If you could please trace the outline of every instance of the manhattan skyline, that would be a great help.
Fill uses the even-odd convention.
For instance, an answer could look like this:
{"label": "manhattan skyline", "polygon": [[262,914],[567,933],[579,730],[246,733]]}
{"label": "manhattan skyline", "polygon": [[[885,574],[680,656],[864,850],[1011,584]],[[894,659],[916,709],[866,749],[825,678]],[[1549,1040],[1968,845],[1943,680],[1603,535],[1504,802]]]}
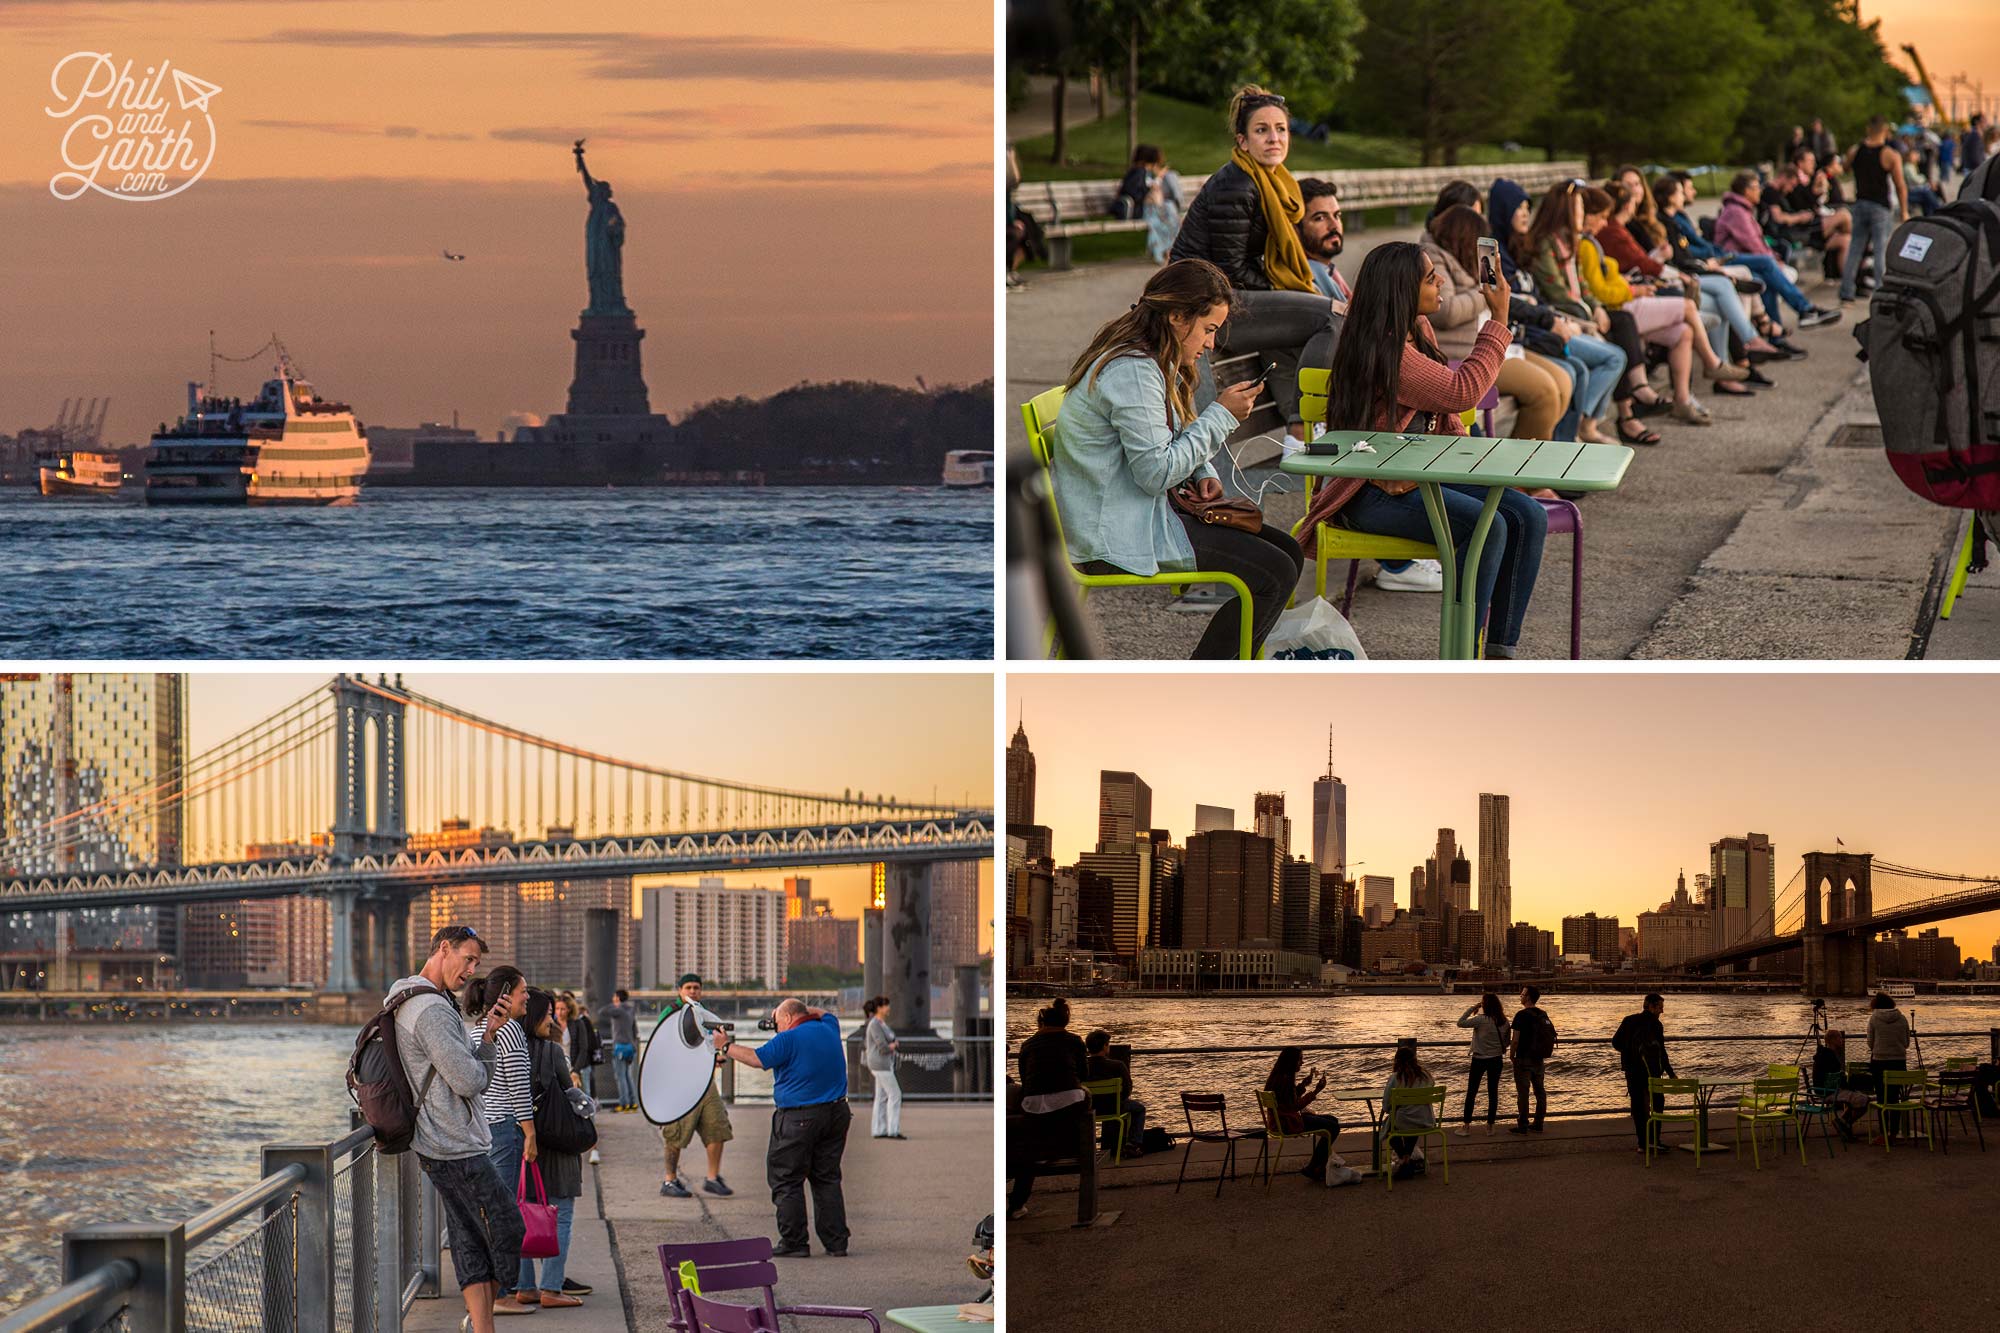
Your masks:
{"label": "manhattan skyline", "polygon": [[[1289,816],[1309,819],[1311,783],[1326,770],[1326,725],[1335,723],[1335,767],[1346,786],[1350,876],[1390,875],[1399,906],[1409,907],[1409,869],[1433,853],[1439,828],[1451,828],[1469,856],[1476,856],[1480,792],[1510,796],[1512,918],[1559,931],[1562,917],[1592,911],[1631,923],[1672,896],[1677,873],[1706,874],[1710,843],[1754,830],[1776,845],[1780,897],[1808,850],[1868,851],[1887,861],[1953,873],[1992,874],[2000,849],[1964,811],[1960,754],[1975,753],[2000,730],[1977,710],[1991,681],[1975,676],[1936,676],[1925,683],[1954,715],[1953,734],[1922,737],[1881,676],[1522,675],[1506,680],[1371,675],[1335,681],[1290,674],[1256,682],[1254,742],[1190,749],[1189,736],[1217,735],[1235,721],[1223,677],[1197,692],[1180,676],[1012,677],[1007,716],[1022,716],[1037,760],[1037,822],[1051,827],[1058,866],[1094,844],[1099,769],[1131,770],[1153,788],[1153,822],[1184,846],[1197,803],[1234,808],[1237,827],[1249,828],[1253,792],[1285,791]],[[1937,922],[1972,957],[1989,957],[2000,913]],[[1146,726],[1143,719],[1188,715],[1189,700],[1199,700],[1193,727]],[[1426,717],[1441,697],[1453,705],[1449,719]],[[1823,755],[1807,753],[1815,729],[1825,735]],[[1522,729],[1538,716],[1553,720],[1530,733]],[[1565,717],[1588,719],[1588,727],[1563,727]]]}

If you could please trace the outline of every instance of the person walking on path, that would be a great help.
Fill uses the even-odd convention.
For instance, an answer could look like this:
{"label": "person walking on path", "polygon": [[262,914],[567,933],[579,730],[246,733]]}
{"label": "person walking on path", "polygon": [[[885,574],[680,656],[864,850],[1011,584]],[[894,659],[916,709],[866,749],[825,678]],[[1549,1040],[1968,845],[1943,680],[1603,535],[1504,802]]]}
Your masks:
{"label": "person walking on path", "polygon": [[470,926],[441,928],[432,938],[430,955],[419,973],[394,983],[389,998],[420,986],[436,992],[403,1002],[394,1015],[399,1056],[416,1102],[416,1128],[412,1144],[421,1168],[438,1193],[450,1240],[450,1253],[467,1313],[459,1328],[465,1333],[491,1333],[499,1277],[514,1274],[525,1229],[510,1185],[503,1185],[488,1155],[491,1142],[480,1101],[492,1078],[496,1059],[495,1034],[510,1021],[503,1005],[495,1004],[471,1033],[458,1019],[453,997],[477,970],[486,947]]}
{"label": "person walking on path", "polygon": [[864,1037],[864,1059],[874,1085],[871,1125],[873,1138],[906,1139],[900,1130],[901,1093],[896,1071],[899,1047],[888,1021],[891,1008],[888,996],[876,996],[863,1007],[868,1019]]}
{"label": "person walking on path", "polygon": [[1895,227],[1909,218],[1910,207],[1901,154],[1888,142],[1889,128],[1887,120],[1879,115],[1871,118],[1866,137],[1849,154],[1848,165],[1854,179],[1856,198],[1851,206],[1852,234],[1841,272],[1839,298],[1843,306],[1858,299],[1858,283],[1864,257],[1872,256],[1874,283],[1878,285],[1888,277],[1888,246]]}
{"label": "person walking on path", "polygon": [[615,1002],[605,1009],[606,1026],[610,1029],[613,1046],[613,1063],[617,1086],[618,1102],[614,1109],[619,1112],[633,1112],[639,1108],[634,1075],[634,1063],[637,1057],[636,1015],[627,990],[621,988],[615,991]]}
{"label": "person walking on path", "polygon": [[[481,1016],[491,1011],[502,1012],[508,1021],[492,1037],[496,1054],[492,1077],[481,1104],[491,1145],[487,1153],[511,1200],[515,1199],[522,1163],[536,1160],[530,1061],[525,1032],[517,1021],[525,1011],[529,988],[519,969],[503,964],[482,980],[468,984],[465,1006],[468,1037],[475,1036]],[[510,1300],[517,1288],[518,1262],[516,1268],[499,1273],[495,1314],[532,1314],[536,1308]]]}
{"label": "person walking on path", "polygon": [[1644,995],[1641,1011],[1625,1016],[1612,1038],[1613,1049],[1618,1052],[1627,1085],[1630,1108],[1638,1141],[1637,1151],[1644,1152],[1647,1145],[1650,1113],[1661,1109],[1665,1098],[1650,1094],[1648,1078],[1673,1077],[1674,1073],[1665,1046],[1665,1036],[1660,1017],[1665,1003],[1657,992]]}
{"label": "person walking on path", "polygon": [[[1874,1095],[1879,1101],[1885,1097],[1883,1074],[1890,1070],[1907,1069],[1907,1054],[1911,1039],[1911,1029],[1907,1017],[1897,1007],[1893,998],[1885,992],[1878,992],[1873,998],[1866,1030],[1870,1072]],[[1901,1132],[1901,1116],[1889,1119],[1887,1129],[1892,1134]],[[1878,1136],[1871,1140],[1871,1146],[1880,1146],[1884,1141]]]}
{"label": "person walking on path", "polygon": [[[520,1260],[514,1302],[526,1308],[559,1309],[581,1306],[580,1294],[565,1276],[575,1203],[582,1192],[582,1157],[576,1153],[540,1147],[536,1159],[548,1200],[556,1207],[558,1254],[538,1261],[524,1256]],[[530,989],[519,1024],[528,1035],[532,1096],[537,1103],[566,1098],[574,1082],[562,1044],[563,1030],[554,1015],[555,998],[545,991]]]}
{"label": "person walking on path", "polygon": [[[1539,988],[1527,984],[1520,992],[1521,1008],[1511,1023],[1510,1052],[1517,1095],[1517,1124],[1508,1131],[1517,1134],[1543,1131],[1547,1100],[1544,1082],[1545,1064],[1555,1045],[1556,1033],[1552,1021],[1539,1007]],[[1529,1100],[1531,1091],[1536,1102],[1532,1123],[1529,1117]]]}
{"label": "person walking on path", "polygon": [[1487,1085],[1486,1133],[1491,1135],[1497,1117],[1500,1070],[1508,1047],[1509,1024],[1502,1005],[1495,993],[1488,991],[1457,1020],[1457,1027],[1473,1029],[1470,1049],[1471,1063],[1461,1124],[1456,1133],[1461,1137],[1469,1135],[1480,1082],[1483,1077]]}
{"label": "person walking on path", "polygon": [[[713,1076],[700,1101],[684,1117],[661,1127],[664,1156],[664,1173],[660,1193],[665,1197],[690,1198],[692,1193],[679,1177],[680,1156],[698,1133],[704,1145],[708,1169],[701,1189],[708,1194],[726,1198],[734,1193],[720,1175],[725,1144],[733,1138],[733,1126]],[[672,1014],[687,1006],[699,1004],[703,984],[698,974],[689,971],[679,979],[677,998],[670,1003],[663,1016]]]}
{"label": "person walking on path", "polygon": [[811,1182],[814,1220],[824,1252],[837,1258],[848,1255],[849,1234],[841,1185],[841,1162],[852,1117],[846,1098],[846,1063],[837,1016],[788,997],[772,1013],[778,1035],[756,1048],[733,1043],[726,1031],[715,1032],[716,1049],[740,1064],[773,1072],[774,1111],[767,1155],[767,1170],[780,1236],[773,1257],[804,1257],[810,1254],[804,1186]]}

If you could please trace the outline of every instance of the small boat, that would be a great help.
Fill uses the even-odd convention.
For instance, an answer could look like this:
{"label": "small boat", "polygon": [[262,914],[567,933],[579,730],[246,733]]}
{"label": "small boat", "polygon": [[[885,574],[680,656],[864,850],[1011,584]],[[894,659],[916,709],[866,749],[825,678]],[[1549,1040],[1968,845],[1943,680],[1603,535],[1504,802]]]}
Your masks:
{"label": "small boat", "polygon": [[990,450],[953,450],[946,453],[942,476],[942,485],[948,488],[986,488],[994,485],[994,453]]}
{"label": "small boat", "polygon": [[1917,994],[1915,984],[1908,982],[1888,982],[1880,985],[1879,990],[1893,998],[1902,999],[1914,998]]}
{"label": "small boat", "polygon": [[123,479],[120,458],[115,454],[73,450],[63,450],[37,458],[40,492],[45,497],[114,497],[119,494]]}

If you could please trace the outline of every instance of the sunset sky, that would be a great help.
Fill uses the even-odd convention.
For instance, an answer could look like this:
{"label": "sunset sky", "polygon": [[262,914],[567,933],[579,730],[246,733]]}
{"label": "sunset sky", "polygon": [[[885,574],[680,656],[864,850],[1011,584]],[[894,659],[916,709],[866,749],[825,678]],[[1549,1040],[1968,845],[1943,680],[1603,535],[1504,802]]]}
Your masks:
{"label": "sunset sky", "polygon": [[[906,800],[993,803],[992,677],[985,674],[560,674],[423,674],[405,675],[407,687],[486,718],[622,759],[722,779],[824,793],[852,789],[889,793]],[[247,674],[195,673],[191,676],[189,753],[198,753],[279,711],[329,676],[327,672]],[[815,896],[830,898],[838,915],[858,916],[868,895],[868,871],[857,867],[810,870]],[[981,869],[981,949],[991,949],[991,861]],[[780,887],[784,872],[725,877],[732,883]]]}
{"label": "sunset sky", "polygon": [[[1883,41],[1893,59],[1907,66],[1901,47],[1905,44],[1915,45],[1927,68],[1940,99],[1949,107],[1950,90],[1946,84],[1955,75],[1963,75],[1972,82],[1983,82],[1987,97],[2000,96],[2000,9],[1988,0],[1859,0],[1863,21],[1880,20]],[[1969,87],[1962,96],[1970,97]]]}
{"label": "sunset sky", "polygon": [[[569,147],[585,136],[592,174],[611,183],[626,220],[625,289],[641,325],[653,409],[677,415],[696,402],[833,378],[969,383],[992,374],[992,12],[984,5],[901,0],[766,4],[752,10],[614,0],[564,7],[363,0],[10,0],[0,11],[0,281],[14,337],[0,361],[0,432],[51,423],[64,396],[112,396],[107,438],[135,443],[184,402],[183,381],[206,375],[208,330],[224,353],[249,353],[275,329],[320,389],[380,426],[459,418],[489,438],[511,415],[560,412],[573,366],[570,331],[587,299],[582,242],[587,204]],[[175,197],[141,202],[52,196],[64,122],[47,115],[57,62],[75,51],[103,51],[140,69],[163,60],[214,85],[215,158],[203,179]],[[224,368],[221,393],[254,394],[262,367]]]}
{"label": "sunset sky", "polygon": [[[1052,826],[1059,865],[1094,846],[1099,770],[1133,770],[1153,788],[1154,823],[1184,845],[1196,802],[1234,808],[1238,827],[1250,827],[1253,792],[1284,791],[1296,855],[1310,850],[1312,781],[1327,771],[1327,724],[1334,724],[1334,770],[1346,783],[1353,873],[1392,875],[1399,905],[1409,906],[1409,870],[1431,853],[1439,826],[1455,828],[1461,846],[1476,845],[1479,792],[1510,794],[1513,916],[1559,932],[1561,916],[1595,909],[1628,925],[1672,895],[1677,872],[1705,873],[1711,841],[1756,830],[1774,841],[1780,898],[1806,851],[1851,849],[1914,868],[2000,877],[2000,848],[1988,810],[1986,760],[2000,740],[1993,677],[1927,675],[1493,675],[1043,676],[1010,677],[1006,732],[1022,717],[1039,768],[1036,822]],[[1967,955],[1989,958],[2000,913],[1941,922]]]}

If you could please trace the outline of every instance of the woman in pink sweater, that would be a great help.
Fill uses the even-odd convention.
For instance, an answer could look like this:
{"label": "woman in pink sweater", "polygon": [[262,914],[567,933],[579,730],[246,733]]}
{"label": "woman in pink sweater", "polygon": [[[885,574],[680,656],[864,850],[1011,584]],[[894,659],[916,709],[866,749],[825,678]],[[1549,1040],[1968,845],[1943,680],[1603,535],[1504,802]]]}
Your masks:
{"label": "woman in pink sweater", "polygon": [[[1333,358],[1327,425],[1332,429],[1387,430],[1429,434],[1465,434],[1460,413],[1477,405],[1494,385],[1509,343],[1509,293],[1505,283],[1480,287],[1489,313],[1464,361],[1454,370],[1438,349],[1427,316],[1441,307],[1440,283],[1430,258],[1418,244],[1390,241],[1371,250],[1355,278],[1347,318]],[[1517,490],[1506,489],[1493,518],[1476,577],[1477,605],[1487,625],[1486,657],[1513,658],[1538,573],[1546,531],[1546,515],[1540,503]],[[1416,483],[1333,479],[1317,491],[1303,532],[1324,521],[1357,531],[1430,542],[1434,537]],[[1485,488],[1449,485],[1441,491],[1464,579],[1464,552],[1485,499]]]}

